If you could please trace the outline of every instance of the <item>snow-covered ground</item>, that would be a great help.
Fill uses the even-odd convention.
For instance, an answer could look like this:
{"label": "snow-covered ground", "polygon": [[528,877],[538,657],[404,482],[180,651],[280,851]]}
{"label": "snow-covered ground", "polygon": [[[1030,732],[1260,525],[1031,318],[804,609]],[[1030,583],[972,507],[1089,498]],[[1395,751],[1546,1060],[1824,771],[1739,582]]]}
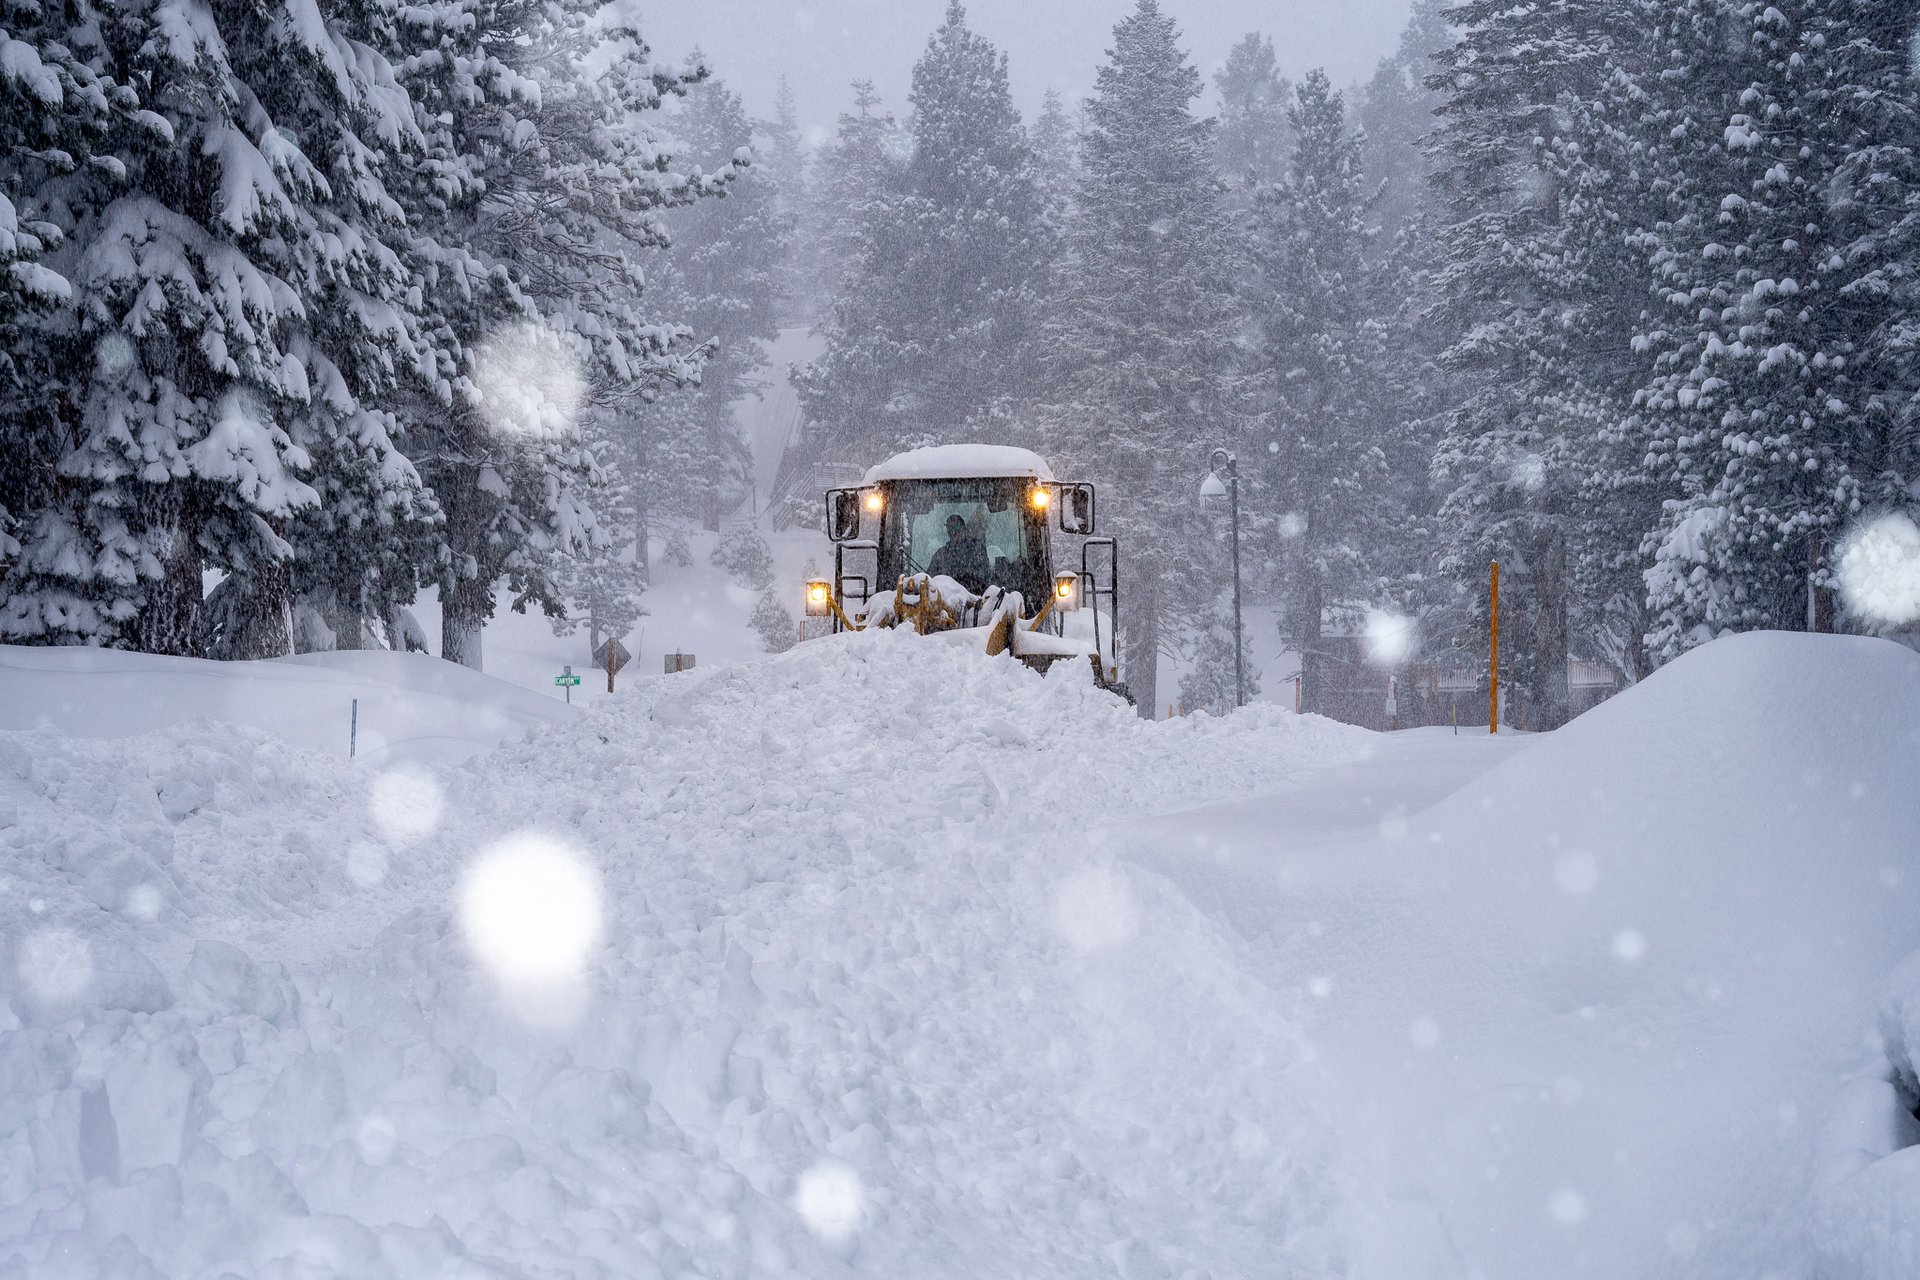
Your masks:
{"label": "snow-covered ground", "polygon": [[349,756],[373,765],[415,761],[458,762],[534,727],[567,719],[564,702],[424,655],[374,651],[321,653],[261,662],[227,663],[94,649],[0,646],[0,731],[50,727],[81,737],[124,737],[200,721],[253,728],[308,751]]}
{"label": "snow-covered ground", "polygon": [[878,633],[810,643],[787,655],[636,682],[465,762],[346,760],[262,733],[262,683],[247,663],[195,673],[201,717],[108,723],[89,710],[183,685],[180,671],[67,673],[30,728],[0,733],[0,1276],[1350,1276],[1354,1277],[1783,1276],[1920,1275],[1910,1208],[1920,1201],[1910,1094],[1920,975],[1887,976],[1919,942],[1919,656],[1886,642],[1768,635],[1716,642],[1553,736],[1374,735],[1272,708],[1146,724],[1069,669],[1045,679],[962,646]]}

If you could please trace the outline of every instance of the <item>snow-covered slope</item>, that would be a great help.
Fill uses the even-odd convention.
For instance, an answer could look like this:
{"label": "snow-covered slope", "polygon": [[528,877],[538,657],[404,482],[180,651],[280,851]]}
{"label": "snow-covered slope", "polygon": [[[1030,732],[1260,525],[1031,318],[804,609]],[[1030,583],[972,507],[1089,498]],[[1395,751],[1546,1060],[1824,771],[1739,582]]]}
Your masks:
{"label": "snow-covered slope", "polygon": [[882,634],[817,642],[778,659],[639,685],[566,723],[450,772],[357,770],[244,730],[199,724],[126,740],[72,740],[45,730],[0,737],[0,847],[10,1015],[0,1014],[0,1274],[799,1276],[1267,1275],[1292,1264],[1319,1272],[1337,1252],[1323,1124],[1302,1101],[1305,1047],[1269,991],[1244,977],[1233,940],[1160,883],[1111,861],[1105,829],[1136,814],[1271,787],[1299,768],[1366,750],[1368,734],[1272,711],[1147,725],[1072,671],[1046,678],[959,647]]}
{"label": "snow-covered slope", "polygon": [[46,727],[80,737],[123,737],[196,721],[253,727],[300,748],[346,756],[353,736],[353,701],[358,700],[357,752],[366,764],[461,760],[535,727],[566,720],[570,710],[559,700],[422,655],[372,651],[325,653],[264,662],[222,663],[95,649],[0,646],[0,731]]}
{"label": "snow-covered slope", "polygon": [[[1290,818],[1313,790],[1146,825],[1139,854],[1262,944],[1261,977],[1304,994],[1315,1012],[1303,1029],[1327,1066],[1326,1097],[1347,1163],[1345,1201],[1357,1277],[1809,1277],[1813,1244],[1834,1258],[1880,1248],[1882,1269],[1826,1274],[1920,1275],[1911,1235],[1871,1234],[1872,1201],[1810,1215],[1808,1192],[1844,1080],[1879,1058],[1868,1052],[1883,975],[1920,940],[1920,655],[1883,641],[1774,634],[1727,638],[1690,655],[1423,812],[1387,814],[1346,835],[1293,838]],[[1210,833],[1206,857],[1184,852],[1166,833],[1197,828]],[[1888,1185],[1920,1192],[1913,1176],[1878,1188],[1883,1227]],[[1896,1133],[1882,1092],[1881,1130]]]}

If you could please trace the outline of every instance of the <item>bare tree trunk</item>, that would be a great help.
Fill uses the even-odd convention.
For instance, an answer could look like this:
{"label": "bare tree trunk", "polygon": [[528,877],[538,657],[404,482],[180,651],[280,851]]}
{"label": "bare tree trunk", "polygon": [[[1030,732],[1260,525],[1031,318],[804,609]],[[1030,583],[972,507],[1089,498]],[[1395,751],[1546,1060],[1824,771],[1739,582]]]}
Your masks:
{"label": "bare tree trunk", "polygon": [[443,594],[441,657],[477,671],[483,670],[482,642],[484,624],[487,616],[491,583],[474,579],[463,579]]}
{"label": "bare tree trunk", "polygon": [[1530,564],[1536,613],[1532,638],[1535,647],[1528,727],[1537,731],[1553,730],[1565,724],[1571,716],[1571,694],[1569,674],[1570,644],[1568,616],[1568,582],[1566,545],[1563,530],[1551,526],[1536,537]]}
{"label": "bare tree trunk", "polygon": [[635,485],[635,517],[634,540],[635,570],[637,579],[643,586],[650,585],[650,503],[646,485]]}
{"label": "bare tree trunk", "polygon": [[138,651],[173,656],[199,656],[198,624],[203,593],[201,560],[195,528],[186,510],[186,501],[179,493],[163,491],[157,498],[155,516],[150,522],[155,550],[163,568],[163,577],[148,588],[145,604],[133,626],[133,640]]}
{"label": "bare tree trunk", "polygon": [[294,651],[291,614],[291,572],[288,563],[279,562],[250,573],[246,584],[245,613],[245,634],[240,640],[240,656],[251,658],[290,656]]}
{"label": "bare tree trunk", "polygon": [[1300,646],[1300,695],[1302,712],[1314,714],[1324,714],[1325,698],[1325,681],[1323,643],[1324,606],[1322,585],[1316,576],[1308,583],[1301,602],[1302,616],[1296,629]]}
{"label": "bare tree trunk", "polygon": [[1123,677],[1134,698],[1139,716],[1149,720],[1157,718],[1158,702],[1157,694],[1158,632],[1157,601],[1151,587],[1133,597],[1129,615],[1121,624],[1120,637],[1125,663]]}
{"label": "bare tree trunk", "polygon": [[492,613],[494,574],[488,559],[486,501],[478,490],[477,467],[462,466],[443,488],[442,500],[446,521],[446,539],[452,554],[451,584],[443,579],[441,598],[442,620],[441,658],[479,671],[483,669],[482,635],[485,622]]}
{"label": "bare tree trunk", "polygon": [[1807,571],[1807,617],[1806,628],[1809,632],[1831,634],[1835,629],[1835,603],[1832,591],[1821,586],[1827,542],[1824,532],[1816,530],[1809,537],[1809,559]]}
{"label": "bare tree trunk", "polygon": [[327,614],[329,624],[335,632],[335,647],[339,650],[360,650],[363,646],[362,635],[364,628],[364,620],[357,594],[351,595],[336,593],[331,597]]}

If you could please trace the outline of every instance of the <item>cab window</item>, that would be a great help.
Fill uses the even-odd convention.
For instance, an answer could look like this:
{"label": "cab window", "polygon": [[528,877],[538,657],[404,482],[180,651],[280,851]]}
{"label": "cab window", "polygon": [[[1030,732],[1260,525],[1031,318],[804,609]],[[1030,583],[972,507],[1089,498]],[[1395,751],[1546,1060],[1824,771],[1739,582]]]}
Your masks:
{"label": "cab window", "polygon": [[904,553],[903,573],[944,572],[977,593],[990,584],[1031,596],[1041,573],[1039,562],[1040,531],[1030,527],[1023,498],[1028,482],[1016,479],[911,482],[896,485],[887,515]]}

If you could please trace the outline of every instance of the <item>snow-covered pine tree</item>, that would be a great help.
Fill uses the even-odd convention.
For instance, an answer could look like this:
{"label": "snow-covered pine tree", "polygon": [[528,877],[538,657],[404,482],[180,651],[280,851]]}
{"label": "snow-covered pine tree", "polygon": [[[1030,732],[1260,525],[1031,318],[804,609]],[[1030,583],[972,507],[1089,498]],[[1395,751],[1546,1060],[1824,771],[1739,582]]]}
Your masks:
{"label": "snow-covered pine tree", "polygon": [[1236,186],[1249,187],[1278,181],[1284,175],[1293,141],[1289,113],[1294,86],[1278,71],[1272,40],[1255,31],[1244,36],[1230,51],[1225,62],[1214,78],[1221,100],[1216,137],[1216,159],[1219,170]]}
{"label": "snow-covered pine tree", "polygon": [[[1201,711],[1223,716],[1232,713],[1238,706],[1235,682],[1236,653],[1233,635],[1233,618],[1229,598],[1214,601],[1201,616],[1201,624],[1191,630],[1185,648],[1186,669],[1178,688],[1178,701],[1188,712]],[[1245,669],[1242,674],[1245,697],[1251,701],[1260,691],[1260,682],[1255,670]],[[1243,620],[1242,656],[1252,652],[1252,637]]]}
{"label": "snow-covered pine tree", "polygon": [[1732,628],[1833,629],[1835,544],[1852,522],[1874,506],[1911,500],[1894,459],[1898,423],[1910,413],[1904,353],[1884,339],[1902,302],[1892,290],[1912,275],[1905,225],[1914,193],[1915,96],[1908,52],[1916,15],[1912,5],[1860,5],[1832,0],[1789,0],[1762,7],[1721,0],[1689,0],[1670,15],[1667,31],[1681,49],[1686,99],[1660,136],[1683,152],[1690,181],[1676,201],[1676,213],[1649,235],[1664,306],[1642,341],[1658,363],[1646,396],[1652,466],[1670,470],[1682,489],[1649,539],[1653,650],[1666,658]]}
{"label": "snow-covered pine tree", "polygon": [[1442,12],[1450,0],[1417,0],[1394,54],[1382,60],[1355,105],[1364,140],[1362,156],[1363,170],[1381,190],[1377,211],[1383,249],[1392,246],[1399,235],[1415,229],[1427,207],[1429,165],[1422,143],[1436,127],[1440,97],[1427,81],[1435,73],[1434,55],[1455,40]]}
{"label": "snow-covered pine tree", "polygon": [[[750,495],[752,487],[751,457],[739,435],[733,408],[736,402],[759,394],[767,347],[778,335],[786,266],[796,232],[771,174],[756,168],[735,178],[724,199],[704,201],[671,214],[674,247],[653,274],[661,304],[710,349],[698,385],[673,397],[692,434],[683,446],[686,471],[659,474],[657,484],[668,493]],[[737,96],[715,80],[692,87],[672,122],[687,170],[712,170],[749,145],[752,127]],[[729,513],[715,510],[709,525]]]}
{"label": "snow-covered pine tree", "polygon": [[868,206],[860,222],[857,257],[823,329],[827,350],[803,374],[797,386],[812,428],[830,453],[878,457],[906,445],[989,436],[1032,366],[1039,283],[1052,254],[1035,161],[1009,92],[1005,56],[967,27],[964,8],[954,0],[913,71],[912,153],[887,191]]}
{"label": "snow-covered pine tree", "polygon": [[[1455,401],[1433,468],[1444,494],[1439,526],[1447,548],[1441,566],[1474,600],[1483,600],[1490,561],[1503,563],[1503,681],[1514,693],[1519,724],[1552,728],[1568,716],[1573,524],[1586,492],[1592,415],[1606,411],[1589,406],[1584,419],[1570,409],[1604,388],[1589,363],[1596,357],[1616,369],[1632,323],[1596,313],[1585,256],[1593,245],[1575,225],[1578,202],[1599,199],[1601,186],[1576,187],[1563,172],[1569,126],[1565,105],[1598,97],[1645,13],[1612,0],[1557,0],[1517,7],[1498,0],[1472,0],[1445,11],[1459,38],[1437,52],[1431,86],[1445,96],[1428,150],[1439,192],[1434,327],[1455,337],[1444,357]],[[1602,210],[1579,213],[1580,226],[1606,222]]]}
{"label": "snow-covered pine tree", "polygon": [[[663,520],[696,521],[715,528],[752,489],[751,458],[737,428],[733,405],[758,391],[756,372],[765,360],[765,345],[777,335],[792,230],[771,172],[757,165],[734,178],[724,197],[669,212],[673,248],[651,256],[648,283],[652,305],[691,330],[707,354],[698,381],[625,413],[600,415],[591,425],[592,450],[606,477],[594,499],[601,537],[588,555],[565,571],[567,595],[577,603],[592,601],[609,629],[629,626],[644,613],[639,601],[648,584],[654,525]],[[715,78],[697,83],[670,109],[674,170],[689,174],[723,169],[748,143],[752,127],[737,97]],[[556,619],[556,630],[571,630],[578,619]]]}
{"label": "snow-covered pine tree", "polygon": [[62,245],[47,263],[74,284],[74,302],[47,329],[66,357],[54,389],[63,423],[57,498],[35,516],[0,608],[0,633],[18,641],[117,644],[165,654],[197,651],[203,570],[225,571],[247,600],[247,652],[289,650],[289,525],[322,498],[305,480],[346,452],[369,462],[363,491],[391,495],[414,487],[355,375],[406,358],[409,334],[387,305],[397,274],[381,235],[397,213],[373,160],[382,146],[403,144],[412,121],[383,56],[382,7],[356,5],[326,17],[308,0],[226,11],[166,1],[110,10],[71,5],[35,11],[39,29],[85,71],[86,92],[103,92],[116,118],[85,164],[34,188],[32,220],[54,224]]}
{"label": "snow-covered pine tree", "polygon": [[1671,148],[1648,141],[1647,129],[1661,96],[1676,87],[1662,75],[1661,24],[1670,9],[1665,0],[1623,0],[1604,11],[1607,23],[1601,30],[1610,65],[1597,94],[1562,94],[1555,109],[1556,133],[1536,154],[1562,200],[1565,251],[1558,260],[1560,278],[1573,304],[1561,312],[1562,384],[1549,401],[1566,425],[1570,456],[1578,462],[1579,495],[1567,518],[1570,643],[1582,657],[1607,663],[1625,680],[1636,681],[1648,673],[1644,537],[1657,521],[1668,484],[1647,469],[1645,422],[1634,403],[1646,378],[1646,360],[1635,344],[1651,302],[1652,271],[1641,235],[1668,213],[1670,198],[1686,176],[1670,169]]}
{"label": "snow-covered pine tree", "polygon": [[1042,109],[1029,131],[1036,164],[1036,183],[1040,191],[1049,228],[1056,237],[1063,234],[1079,179],[1080,149],[1077,124],[1068,115],[1061,94],[1049,89],[1044,96]]}
{"label": "snow-covered pine tree", "polygon": [[795,96],[786,76],[777,80],[774,117],[757,125],[766,142],[756,160],[760,180],[770,186],[777,218],[789,233],[780,270],[780,318],[783,325],[807,322],[813,318],[813,303],[808,284],[817,272],[817,265],[809,262],[811,248],[802,242],[799,232],[809,206],[807,159],[799,123]]}
{"label": "snow-covered pine tree", "polygon": [[869,207],[889,194],[896,181],[901,154],[909,147],[895,118],[881,109],[881,101],[871,80],[853,81],[854,109],[839,116],[834,140],[813,154],[807,186],[808,201],[800,224],[800,239],[810,271],[806,284],[814,310],[823,312],[843,291],[859,260]]}
{"label": "snow-covered pine tree", "polygon": [[1241,441],[1247,393],[1234,356],[1244,321],[1236,300],[1237,252],[1213,159],[1212,121],[1194,117],[1190,106],[1203,90],[1200,76],[1181,50],[1175,22],[1152,0],[1141,0],[1116,29],[1109,61],[1098,70],[1097,90],[1087,105],[1081,182],[1069,235],[1070,257],[1043,341],[1048,356],[1041,424],[1054,455],[1073,472],[1103,484],[1103,522],[1124,538],[1130,552],[1122,639],[1124,671],[1144,716],[1154,713],[1162,634],[1226,581],[1215,542],[1193,508],[1210,446]]}
{"label": "snow-covered pine tree", "polygon": [[761,595],[750,618],[751,625],[760,637],[763,648],[772,653],[781,653],[793,648],[799,637],[799,624],[792,612],[781,600],[778,592],[769,586]]}
{"label": "snow-covered pine tree", "polygon": [[1284,183],[1258,188],[1252,235],[1252,255],[1259,268],[1257,309],[1269,407],[1262,424],[1272,446],[1260,463],[1252,507],[1263,515],[1256,542],[1282,604],[1282,633],[1301,655],[1304,707],[1317,712],[1325,706],[1323,622],[1330,611],[1383,605],[1397,560],[1393,546],[1407,525],[1388,464],[1387,444],[1402,424],[1392,419],[1386,384],[1392,301],[1381,287],[1371,248],[1375,237],[1372,190],[1361,168],[1362,140],[1348,129],[1345,101],[1318,69],[1304,77],[1287,112],[1294,143]]}
{"label": "snow-covered pine tree", "polygon": [[532,6],[509,0],[432,0],[405,11],[422,50],[405,68],[427,135],[426,161],[416,168],[414,263],[421,295],[435,320],[433,376],[412,407],[430,438],[418,461],[446,513],[446,549],[440,573],[443,658],[479,666],[481,628],[494,609],[496,583],[507,583],[516,609],[535,602],[551,614],[561,608],[556,561],[589,545],[593,524],[583,490],[597,472],[581,433],[580,416],[631,414],[668,384],[696,378],[699,354],[687,330],[647,315],[640,255],[668,244],[662,212],[720,190],[737,172],[731,161],[710,174],[674,173],[654,112],[705,73],[657,64],[637,32],[607,21],[605,0],[559,0]]}
{"label": "snow-covered pine tree", "polygon": [[[221,585],[239,605],[223,635],[226,656],[261,657],[280,642],[277,631],[261,633],[263,617],[278,618],[284,596],[325,607],[337,647],[358,647],[369,633],[400,649],[405,640],[386,634],[432,569],[440,519],[439,506],[405,455],[406,425],[395,411],[400,383],[418,370],[428,350],[410,294],[405,213],[388,184],[404,189],[408,169],[420,158],[423,138],[390,59],[408,54],[394,6],[379,0],[332,6],[333,49],[298,40],[275,43],[258,65],[259,95],[283,134],[300,139],[326,183],[309,197],[313,262],[295,277],[306,299],[307,330],[294,349],[310,369],[311,404],[288,406],[287,430],[312,462],[308,478],[319,501],[291,515],[284,533],[293,552],[287,574],[236,571]],[[323,98],[303,86],[299,63],[310,56],[353,70],[354,94]]]}
{"label": "snow-covered pine tree", "polygon": [[51,177],[66,177],[85,164],[116,114],[124,116],[136,98],[97,77],[39,5],[7,0],[0,4],[0,599],[21,547],[14,534],[52,501],[62,434],[58,393],[65,354],[44,323],[72,298],[71,282],[38,261],[60,241],[58,225],[32,216],[32,198]]}

